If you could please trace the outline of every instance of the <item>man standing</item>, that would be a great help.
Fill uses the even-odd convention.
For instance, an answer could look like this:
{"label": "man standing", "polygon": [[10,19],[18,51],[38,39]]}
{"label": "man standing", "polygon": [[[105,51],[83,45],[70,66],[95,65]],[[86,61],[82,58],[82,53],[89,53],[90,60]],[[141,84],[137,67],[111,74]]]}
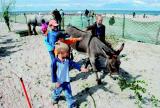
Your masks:
{"label": "man standing", "polygon": [[3,13],[3,17],[7,26],[9,30],[10,31],[11,31],[10,26],[9,17],[9,13],[8,9],[9,11],[9,7],[8,5]]}
{"label": "man standing", "polygon": [[86,8],[85,12],[85,16],[88,17],[89,13],[89,12]]}
{"label": "man standing", "polygon": [[64,31],[64,12],[61,8],[59,12],[61,16],[61,26],[63,29]]}
{"label": "man standing", "polygon": [[92,36],[94,36],[98,38],[105,44],[110,47],[111,47],[111,44],[105,41],[105,25],[102,24],[103,20],[103,17],[101,15],[97,15],[96,18],[96,22],[92,25],[87,27],[87,31],[90,30],[91,30],[92,34]]}
{"label": "man standing", "polygon": [[62,18],[58,10],[56,8],[52,13],[52,15],[58,24],[58,30],[61,30],[61,22]]}

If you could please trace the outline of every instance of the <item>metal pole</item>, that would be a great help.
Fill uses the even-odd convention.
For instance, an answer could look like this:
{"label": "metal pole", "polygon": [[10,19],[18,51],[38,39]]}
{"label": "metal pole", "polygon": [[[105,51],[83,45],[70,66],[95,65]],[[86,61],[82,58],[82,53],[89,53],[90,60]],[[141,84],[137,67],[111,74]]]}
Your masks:
{"label": "metal pole", "polygon": [[82,23],[81,27],[83,28],[83,24],[82,13],[81,14],[81,23]]}
{"label": "metal pole", "polygon": [[159,27],[156,37],[156,43],[154,43],[158,45],[159,41],[158,43],[158,38],[160,34],[160,27]]}
{"label": "metal pole", "polygon": [[65,26],[64,22],[65,18],[64,13],[63,13],[62,17],[63,15],[62,21],[62,25],[64,31],[64,24]]}
{"label": "metal pole", "polygon": [[125,25],[125,14],[123,14],[123,21],[122,34],[122,38],[124,38]]}
{"label": "metal pole", "polygon": [[26,23],[27,25],[27,16],[25,12],[24,15]]}
{"label": "metal pole", "polygon": [[16,11],[15,13],[15,24],[16,22]]}
{"label": "metal pole", "polygon": [[90,16],[87,16],[88,26],[90,26]]}

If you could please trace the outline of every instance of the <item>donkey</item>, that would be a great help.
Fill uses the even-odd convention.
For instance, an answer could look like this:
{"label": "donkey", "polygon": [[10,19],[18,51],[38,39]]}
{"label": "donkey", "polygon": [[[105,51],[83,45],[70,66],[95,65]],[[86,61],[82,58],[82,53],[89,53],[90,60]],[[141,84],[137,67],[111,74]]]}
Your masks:
{"label": "donkey", "polygon": [[[44,16],[35,15],[32,17],[28,18],[26,17],[28,29],[28,34],[31,35],[32,35],[34,31],[34,35],[37,35],[38,34],[36,30],[36,26],[41,26],[41,23],[44,22],[49,22],[49,19],[46,19],[42,17]],[[31,26],[33,26],[33,31],[31,30]]]}
{"label": "donkey", "polygon": [[116,51],[112,48],[108,46],[102,42],[96,37],[93,37],[90,32],[84,31],[81,30],[73,26],[70,25],[66,27],[65,32],[65,33],[69,34],[72,37],[80,37],[84,38],[80,41],[76,43],[71,45],[72,48],[80,52],[83,52],[88,54],[90,62],[92,66],[93,70],[96,74],[96,78],[97,84],[101,84],[101,80],[98,76],[96,65],[96,59],[98,56],[102,56],[106,58],[107,66],[106,64],[106,69],[108,69],[110,73],[110,75],[114,74],[119,72],[119,68],[121,63],[120,60],[120,58],[118,57],[120,53],[123,49],[124,45],[124,43],[122,44],[120,48]]}

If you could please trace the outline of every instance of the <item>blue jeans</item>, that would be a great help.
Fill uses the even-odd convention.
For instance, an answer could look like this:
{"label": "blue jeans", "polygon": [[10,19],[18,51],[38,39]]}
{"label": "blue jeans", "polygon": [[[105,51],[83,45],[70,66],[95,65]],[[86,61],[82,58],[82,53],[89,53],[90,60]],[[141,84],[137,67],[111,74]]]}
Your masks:
{"label": "blue jeans", "polygon": [[62,93],[63,90],[64,92],[64,93],[68,106],[68,108],[72,108],[75,104],[75,101],[72,95],[71,86],[70,87],[70,82],[64,82],[64,84],[63,82],[59,88],[55,88],[52,92],[52,99],[56,101],[58,101],[61,93]]}

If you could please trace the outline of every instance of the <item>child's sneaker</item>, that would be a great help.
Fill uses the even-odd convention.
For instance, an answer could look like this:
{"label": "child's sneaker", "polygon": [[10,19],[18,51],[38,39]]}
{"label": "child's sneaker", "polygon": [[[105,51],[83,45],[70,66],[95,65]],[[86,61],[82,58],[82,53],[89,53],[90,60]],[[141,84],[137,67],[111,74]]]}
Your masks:
{"label": "child's sneaker", "polygon": [[78,108],[78,105],[75,103],[71,105],[71,108]]}
{"label": "child's sneaker", "polygon": [[79,107],[75,105],[71,108],[77,108]]}

